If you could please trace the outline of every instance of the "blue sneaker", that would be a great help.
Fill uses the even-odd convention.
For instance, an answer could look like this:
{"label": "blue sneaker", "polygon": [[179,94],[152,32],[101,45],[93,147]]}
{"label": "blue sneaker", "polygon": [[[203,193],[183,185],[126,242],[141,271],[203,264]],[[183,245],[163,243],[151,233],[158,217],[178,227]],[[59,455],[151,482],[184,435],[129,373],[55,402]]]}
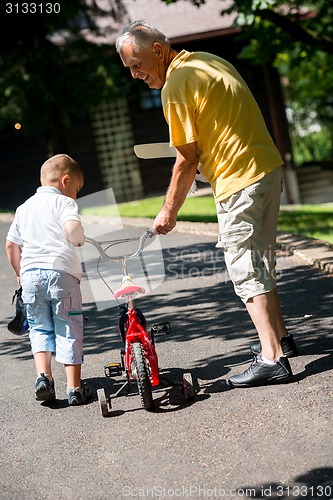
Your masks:
{"label": "blue sneaker", "polygon": [[42,373],[41,372],[40,377],[37,378],[35,385],[35,396],[37,401],[48,401],[55,400],[55,392],[54,381],[52,378],[51,380]]}
{"label": "blue sneaker", "polygon": [[67,392],[68,396],[68,401],[69,405],[75,406],[85,404],[92,396],[91,390],[81,381],[81,386],[80,388],[78,387]]}

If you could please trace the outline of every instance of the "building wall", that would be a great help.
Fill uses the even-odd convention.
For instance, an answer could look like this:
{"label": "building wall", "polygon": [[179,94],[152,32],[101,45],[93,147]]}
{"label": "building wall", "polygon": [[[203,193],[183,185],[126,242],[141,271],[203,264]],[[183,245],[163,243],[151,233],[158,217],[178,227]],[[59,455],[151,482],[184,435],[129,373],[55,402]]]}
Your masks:
{"label": "building wall", "polygon": [[15,210],[25,199],[34,194],[36,188],[40,185],[39,176],[39,171],[42,164],[47,158],[47,146],[46,141],[42,134],[35,135],[33,139],[21,129],[16,131],[14,128],[5,130],[0,133],[0,185],[1,189],[0,206],[0,210]]}
{"label": "building wall", "polygon": [[102,181],[103,188],[112,188],[117,202],[141,198],[143,194],[143,186],[138,161],[133,150],[134,142],[132,125],[128,107],[128,101],[124,98],[119,98],[110,102],[104,103],[94,110],[91,116],[92,126],[94,138]]}
{"label": "building wall", "polygon": [[[26,133],[23,128],[17,131],[13,128],[0,131],[0,186],[1,190],[0,203],[0,210],[14,210],[30,196],[32,195],[40,184],[40,167],[48,157],[48,147],[44,129],[31,133]],[[84,187],[80,192],[80,197],[102,190],[102,183],[100,175],[100,170],[95,150],[95,146],[90,121],[86,120],[76,120],[68,133],[69,150],[58,151],[55,153],[66,153],[73,157],[83,168],[85,179]]]}

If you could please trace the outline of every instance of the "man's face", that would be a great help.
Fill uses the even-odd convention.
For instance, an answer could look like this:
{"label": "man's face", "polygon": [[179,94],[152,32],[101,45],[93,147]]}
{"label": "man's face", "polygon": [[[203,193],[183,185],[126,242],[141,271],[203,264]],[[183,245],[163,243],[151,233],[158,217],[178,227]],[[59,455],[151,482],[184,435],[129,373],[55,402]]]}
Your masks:
{"label": "man's face", "polygon": [[123,44],[120,54],[124,66],[130,69],[132,77],[141,79],[152,89],[158,89],[162,88],[165,82],[165,78],[167,69],[163,48],[158,42],[154,43],[153,45],[142,50],[136,51],[135,50],[130,42]]}

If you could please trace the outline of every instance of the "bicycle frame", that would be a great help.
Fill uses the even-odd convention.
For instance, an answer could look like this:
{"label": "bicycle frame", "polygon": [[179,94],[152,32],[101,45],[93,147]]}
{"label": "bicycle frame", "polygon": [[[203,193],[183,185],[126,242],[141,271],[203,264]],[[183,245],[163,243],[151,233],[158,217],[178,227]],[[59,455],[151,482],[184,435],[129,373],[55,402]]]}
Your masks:
{"label": "bicycle frame", "polygon": [[155,348],[149,335],[145,328],[143,328],[137,315],[136,309],[133,307],[127,311],[127,318],[128,326],[126,329],[125,343],[124,364],[125,370],[130,378],[131,368],[133,362],[132,343],[137,342],[141,343],[145,356],[149,373],[149,375],[152,386],[159,385],[159,379],[158,360]]}
{"label": "bicycle frame", "polygon": [[[144,293],[144,288],[134,285],[128,275],[126,262],[139,256],[143,249],[146,239],[153,236],[153,231],[148,228],[141,237],[99,242],[90,237],[85,237],[85,241],[94,245],[98,250],[102,258],[115,262],[120,262],[123,276],[122,283],[122,287],[114,293],[115,298],[121,297],[125,297],[126,301],[125,307],[126,313],[126,318],[124,323],[125,337],[123,339],[121,328],[119,323],[119,328],[122,339],[124,343],[123,364],[127,377],[128,382],[133,379],[132,372],[133,359],[132,344],[136,342],[141,344],[145,357],[151,385],[155,386],[159,384],[159,377],[158,360],[155,348],[150,335],[142,324],[138,315],[134,303],[135,296],[139,293]],[[130,242],[132,241],[139,241],[138,249],[134,253],[123,256],[110,256],[106,253],[108,248],[117,244]]]}

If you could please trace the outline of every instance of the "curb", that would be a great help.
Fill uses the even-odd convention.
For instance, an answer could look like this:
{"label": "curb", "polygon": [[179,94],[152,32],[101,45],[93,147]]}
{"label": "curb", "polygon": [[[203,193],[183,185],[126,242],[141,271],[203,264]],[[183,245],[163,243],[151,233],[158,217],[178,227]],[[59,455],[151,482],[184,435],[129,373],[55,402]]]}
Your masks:
{"label": "curb", "polygon": [[277,240],[278,247],[299,257],[315,267],[320,269],[325,272],[333,274],[333,245],[325,241],[306,237],[299,235],[295,235],[282,233],[278,233]]}

